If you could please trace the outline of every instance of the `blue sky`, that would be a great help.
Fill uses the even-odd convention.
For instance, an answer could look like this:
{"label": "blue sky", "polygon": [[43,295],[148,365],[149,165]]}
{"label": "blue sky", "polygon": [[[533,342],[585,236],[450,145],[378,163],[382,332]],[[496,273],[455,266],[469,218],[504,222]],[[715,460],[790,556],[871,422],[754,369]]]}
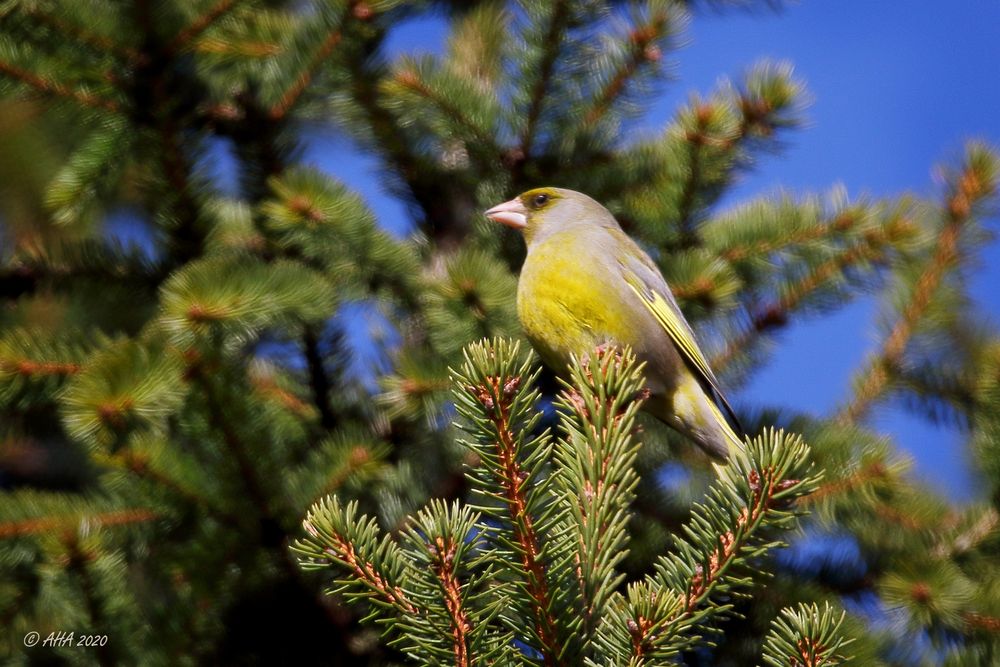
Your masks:
{"label": "blue sky", "polygon": [[[865,192],[878,196],[911,191],[927,194],[937,191],[931,167],[958,154],[964,141],[978,136],[1000,147],[1000,3],[978,0],[942,4],[923,0],[916,2],[815,2],[789,8],[779,14],[708,16],[694,19],[690,28],[691,44],[680,56],[680,87],[704,89],[722,73],[731,73],[760,57],[789,60],[807,83],[814,99],[808,113],[810,125],[795,135],[784,155],[767,161],[728,196],[730,202],[783,187],[798,192],[825,190],[835,183],[844,183],[852,197]],[[781,353],[740,394],[749,402],[785,404],[818,413],[828,412],[847,396],[851,373],[875,343],[875,301],[868,298],[832,315],[795,326],[782,337]],[[915,457],[917,474],[957,500],[974,496],[974,482],[961,435],[890,408],[876,412],[875,426],[893,435]],[[983,316],[995,321],[1000,312],[1000,248],[995,244],[986,250],[970,285]]]}
{"label": "blue sky", "polygon": [[[980,0],[946,3],[918,0],[905,3],[882,0],[849,3],[826,0],[788,7],[781,11],[704,11],[695,15],[686,32],[685,47],[674,56],[676,78],[657,98],[643,125],[652,129],[666,122],[691,91],[708,91],[724,76],[738,76],[746,67],[762,59],[789,61],[807,84],[813,100],[808,112],[809,126],[791,135],[783,154],[767,158],[723,199],[722,207],[783,188],[798,193],[827,191],[836,184],[844,184],[851,196],[936,192],[932,166],[959,155],[964,140],[980,137],[1000,147],[1000,1]],[[867,298],[834,313],[795,325],[781,335],[778,355],[734,397],[748,405],[782,405],[818,414],[829,413],[847,396],[851,374],[875,343],[876,301]],[[934,426],[890,407],[876,413],[876,427],[893,435],[916,459],[916,474],[956,500],[974,497],[974,483],[960,434]],[[362,193],[387,228],[402,233],[411,225],[403,205],[383,193],[376,160],[358,153],[347,141],[330,135],[312,138],[303,156]],[[985,317],[995,320],[1000,314],[1000,293],[992,286],[1000,284],[1000,247],[988,247],[970,285]],[[392,37],[393,52],[438,51],[446,29],[440,20],[413,22]]]}

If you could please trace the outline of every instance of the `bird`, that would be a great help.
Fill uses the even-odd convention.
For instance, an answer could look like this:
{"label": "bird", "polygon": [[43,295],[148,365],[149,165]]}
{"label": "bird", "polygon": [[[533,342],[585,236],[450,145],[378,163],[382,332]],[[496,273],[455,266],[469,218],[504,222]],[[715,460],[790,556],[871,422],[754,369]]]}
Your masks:
{"label": "bird", "polygon": [[658,267],[644,250],[624,232],[614,216],[602,204],[581,192],[555,187],[542,187],[529,190],[484,212],[487,218],[520,231],[528,249],[517,284],[516,310],[526,336],[544,363],[558,374],[565,374],[572,357],[580,358],[603,346],[629,346],[644,363],[649,397],[642,408],[690,439],[720,465],[733,449],[743,447],[743,429]]}

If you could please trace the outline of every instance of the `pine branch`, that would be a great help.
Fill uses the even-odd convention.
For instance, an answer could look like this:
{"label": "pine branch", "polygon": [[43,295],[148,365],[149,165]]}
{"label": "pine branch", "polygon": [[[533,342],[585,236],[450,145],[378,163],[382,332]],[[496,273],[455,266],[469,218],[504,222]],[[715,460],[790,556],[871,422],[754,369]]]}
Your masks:
{"label": "pine branch", "polygon": [[676,223],[680,231],[682,247],[693,245],[694,241],[691,218],[694,212],[696,197],[702,184],[701,165],[702,160],[701,147],[712,140],[706,135],[712,113],[710,107],[698,107],[695,111],[696,129],[686,135],[688,153],[687,158],[687,165],[679,199]]}
{"label": "pine branch", "polygon": [[908,302],[900,311],[896,320],[878,351],[870,356],[865,366],[856,376],[856,389],[852,398],[836,415],[836,419],[844,424],[863,419],[875,402],[879,400],[889,391],[893,372],[901,364],[908,345],[942,284],[961,258],[960,242],[963,231],[972,223],[975,210],[983,201],[994,197],[997,187],[997,165],[994,157],[984,146],[969,146],[966,162],[952,183],[945,204],[945,222],[937,238],[933,252],[926,262],[919,278],[913,286]]}
{"label": "pine branch", "polygon": [[[605,609],[624,576],[614,569],[627,554],[629,505],[634,498],[638,478],[633,465],[639,447],[632,437],[637,413],[648,392],[644,387],[643,368],[630,350],[600,348],[590,357],[570,366],[570,380],[558,401],[565,437],[557,443],[554,453],[569,517],[567,539],[572,541],[573,566],[579,581],[583,616],[581,644],[587,645],[604,619]],[[574,616],[580,612],[575,608],[570,609]]]}
{"label": "pine branch", "polygon": [[794,501],[812,492],[818,484],[818,476],[811,474],[807,459],[809,450],[800,438],[787,436],[781,432],[770,431],[747,443],[746,450],[734,453],[730,462],[710,490],[704,505],[697,506],[690,522],[683,530],[684,538],[674,538],[674,551],[658,560],[655,574],[642,583],[630,587],[623,607],[617,611],[619,622],[604,630],[602,639],[621,660],[633,665],[656,664],[704,641],[698,632],[707,623],[725,616],[732,609],[730,600],[752,581],[738,574],[738,569],[780,543],[766,541],[769,530],[790,527],[801,510],[795,508]]}
{"label": "pine branch", "polygon": [[139,293],[152,294],[166,275],[165,265],[151,262],[133,249],[130,253],[113,244],[85,240],[80,242],[64,243],[52,240],[41,247],[21,248],[6,262],[0,263],[0,297],[15,300],[22,296],[48,291],[64,294],[82,285],[97,283],[102,285],[129,284]]}
{"label": "pine branch", "polygon": [[314,506],[305,523],[309,538],[295,545],[305,568],[336,564],[351,576],[336,589],[373,602],[368,618],[386,624],[402,637],[393,640],[421,663],[502,664],[487,658],[524,643],[517,661],[550,665],[655,664],[699,643],[706,624],[731,612],[731,599],[752,582],[741,570],[780,543],[769,540],[770,531],[789,528],[800,513],[793,503],[816,488],[818,477],[810,474],[808,449],[800,439],[770,431],[736,452],[668,556],[661,558],[654,576],[630,588],[625,598],[615,590],[623,578],[613,569],[626,556],[628,509],[638,478],[632,467],[639,446],[633,441],[634,419],[645,393],[640,369],[632,353],[604,347],[573,368],[559,407],[565,437],[554,447],[547,433],[537,433],[539,393],[533,387],[538,372],[511,341],[497,339],[468,346],[462,368],[451,372],[457,409],[470,440],[462,441],[478,459],[469,476],[482,505],[483,519],[456,505],[452,510],[437,502],[408,521],[402,533],[403,551],[387,537],[380,537],[373,520],[356,516],[356,507],[329,498]]}
{"label": "pine branch", "polygon": [[49,406],[55,404],[55,398],[70,378],[78,375],[81,371],[90,346],[84,333],[65,331],[62,336],[53,337],[51,333],[35,329],[12,328],[0,337],[0,409],[28,410],[42,406]]}
{"label": "pine branch", "polygon": [[130,434],[145,431],[160,432],[164,430],[166,419],[180,408],[188,390],[182,378],[182,365],[178,358],[158,344],[127,339],[110,343],[91,355],[81,372],[72,376],[59,397],[62,422],[67,434],[97,450],[116,449],[124,444]]}
{"label": "pine branch", "polygon": [[315,414],[314,407],[292,392],[282,387],[276,382],[270,378],[255,375],[250,378],[253,389],[262,397],[275,402],[305,421]]}
{"label": "pine branch", "polygon": [[39,6],[28,4],[18,7],[18,9],[34,20],[52,29],[59,34],[70,38],[102,54],[110,54],[124,60],[133,61],[139,60],[141,56],[135,49],[120,44],[110,37],[91,31],[84,27],[42,10]]}
{"label": "pine branch", "polygon": [[970,630],[985,631],[993,635],[1000,635],[1000,617],[973,612],[967,612],[963,614],[963,618],[967,626]]}
{"label": "pine branch", "polygon": [[721,250],[720,254],[723,259],[733,262],[738,262],[753,258],[767,256],[789,247],[795,247],[813,242],[836,239],[842,229],[836,220],[832,224],[807,227],[780,239],[765,239],[745,244],[740,244]]}
{"label": "pine branch", "polygon": [[112,117],[104,120],[102,126],[89,134],[51,181],[45,194],[45,207],[51,212],[54,223],[66,225],[86,225],[98,204],[118,183],[129,162],[128,158],[133,145],[130,129],[124,117]]}
{"label": "pine branch", "polygon": [[219,342],[229,345],[244,343],[254,339],[265,329],[278,326],[301,327],[306,324],[314,325],[327,318],[334,308],[334,293],[329,281],[317,272],[306,268],[300,263],[287,260],[278,260],[267,263],[244,256],[220,255],[193,261],[174,273],[161,289],[161,305],[159,321],[173,343],[185,350],[201,343]]}
{"label": "pine branch", "polygon": [[75,363],[63,363],[52,361],[40,361],[24,359],[17,360],[7,359],[0,359],[0,372],[20,375],[25,377],[36,376],[63,376],[74,375],[80,371],[80,365]]}
{"label": "pine branch", "polygon": [[854,640],[842,637],[841,628],[846,612],[842,612],[838,617],[832,607],[826,602],[821,610],[816,604],[808,605],[802,603],[794,609],[789,608],[783,609],[779,617],[772,622],[771,629],[765,641],[764,662],[772,667],[833,667],[851,662],[850,658],[841,655],[841,650]]}
{"label": "pine branch", "polygon": [[159,512],[144,508],[133,508],[112,511],[63,516],[42,517],[8,522],[0,522],[0,540],[30,535],[43,535],[57,532],[64,533],[75,531],[85,524],[104,527],[125,526],[157,520],[164,516]]}
{"label": "pine branch", "polygon": [[265,491],[255,466],[238,432],[227,418],[213,379],[208,376],[199,363],[189,366],[188,377],[199,386],[205,399],[205,404],[210,424],[222,437],[224,443],[237,465],[243,483],[251,500],[257,509],[261,520],[276,519],[273,503]]}
{"label": "pine branch", "polygon": [[469,667],[470,663],[468,634],[470,627],[468,616],[463,606],[460,584],[450,566],[455,560],[457,545],[452,541],[446,541],[439,539],[434,545],[432,569],[439,582],[444,593],[446,605],[451,622],[454,657],[456,667]]}
{"label": "pine branch", "polygon": [[890,470],[882,460],[876,460],[859,467],[848,475],[839,479],[829,481],[821,485],[810,495],[802,499],[802,503],[807,505],[818,502],[827,498],[846,495],[873,482],[888,481],[892,479]]}
{"label": "pine branch", "polygon": [[467,507],[461,507],[457,502],[449,506],[440,500],[432,502],[408,521],[402,536],[403,544],[409,558],[407,566],[411,589],[424,592],[423,614],[406,616],[401,624],[410,641],[422,649],[422,663],[443,664],[449,662],[457,667],[470,667],[474,665],[511,664],[509,657],[508,637],[490,628],[489,623],[497,614],[505,612],[505,598],[497,593],[492,566],[483,567],[482,552],[485,542],[482,532],[476,528],[480,516]]}
{"label": "pine branch", "polygon": [[343,38],[342,29],[340,25],[332,29],[318,47],[305,67],[294,82],[283,92],[278,101],[269,109],[268,114],[271,119],[277,121],[284,118],[307,89],[312,81],[316,71],[330,55]]}
{"label": "pine branch", "polygon": [[403,565],[400,550],[387,536],[379,541],[374,519],[358,515],[357,504],[352,502],[343,507],[334,495],[322,500],[312,507],[303,522],[303,527],[310,537],[296,542],[292,549],[300,556],[299,561],[302,568],[308,570],[321,569],[333,563],[345,568],[352,575],[351,579],[338,580],[335,591],[344,592],[352,599],[367,599],[380,603],[367,618],[372,618],[383,609],[394,615],[416,614],[418,610],[400,584]]}
{"label": "pine branch", "polygon": [[366,468],[375,464],[377,470],[377,464],[387,456],[387,447],[376,448],[378,447],[369,448],[358,446],[353,448],[341,467],[328,477],[325,483],[313,499],[314,503],[324,496],[336,494],[349,481],[358,481],[364,479],[363,473]]}
{"label": "pine branch", "polygon": [[222,509],[211,499],[190,486],[158,469],[150,456],[129,448],[110,456],[97,454],[94,458],[96,463],[124,470],[138,477],[146,479],[177,497],[211,514],[232,528],[239,528],[243,518]]}
{"label": "pine branch", "polygon": [[[731,262],[749,262],[768,258],[782,251],[794,251],[817,244],[835,244],[848,240],[876,207],[863,201],[853,205],[840,204],[840,193],[835,190],[833,196],[838,203],[830,215],[820,210],[821,204],[810,197],[800,203],[784,197],[776,201],[763,200],[744,205],[731,213],[708,223],[719,230],[719,239],[711,244],[720,257]],[[863,230],[864,239],[873,234],[885,236],[892,240],[912,236],[912,223],[901,215],[894,216],[874,230]],[[742,235],[734,240],[722,232],[734,225],[743,225],[751,234],[748,239]],[[780,222],[780,228],[775,229],[761,222],[766,218]],[[749,223],[739,220],[744,216],[751,219]]]}
{"label": "pine branch", "polygon": [[598,93],[591,106],[584,116],[583,122],[585,126],[592,126],[603,119],[625,92],[630,81],[637,76],[644,65],[659,63],[662,57],[662,49],[657,43],[670,34],[675,20],[669,12],[677,9],[668,5],[654,8],[643,24],[635,26],[630,30],[627,40],[627,54]]}
{"label": "pine branch", "polygon": [[[161,147],[160,155],[162,171],[170,188],[171,200],[174,204],[176,223],[172,231],[172,237],[175,254],[175,261],[179,265],[200,256],[204,242],[204,231],[200,227],[200,206],[195,197],[195,187],[191,180],[193,166],[184,152],[183,142],[180,137],[180,130],[176,125],[173,114],[164,113],[159,115],[157,126]],[[154,99],[157,103],[166,104],[166,100],[160,83],[153,83]]]}
{"label": "pine branch", "polygon": [[[777,147],[778,130],[796,126],[803,86],[793,78],[790,67],[764,64],[756,67],[747,74],[741,88],[729,83],[708,98],[695,97],[677,113],[659,140],[635,145],[625,153],[645,166],[649,171],[637,171],[623,190],[628,217],[647,240],[667,250],[685,249],[701,246],[705,239],[705,225],[699,224],[704,213],[717,199],[738,172],[752,166],[755,152]],[[752,112],[756,114],[751,122],[746,115]]]}
{"label": "pine branch", "polygon": [[[109,626],[99,598],[96,583],[93,578],[89,566],[94,557],[82,548],[76,534],[66,536],[64,543],[67,550],[67,570],[79,584],[89,622],[88,626],[95,628],[104,628]],[[105,644],[101,643],[96,646],[97,663],[109,667],[120,663],[114,658],[113,643]]]}
{"label": "pine branch", "polygon": [[475,527],[480,517],[468,508],[434,501],[408,520],[400,532],[399,543],[380,535],[374,520],[357,514],[357,504],[342,505],[332,496],[314,505],[303,524],[309,536],[293,545],[303,569],[335,568],[348,576],[337,580],[331,591],[344,593],[347,598],[369,601],[371,611],[364,620],[373,620],[393,632],[391,642],[420,664],[452,664],[462,667],[499,664],[521,664],[513,659],[509,632],[500,631],[490,623],[507,610],[505,599],[498,591],[492,566],[483,566],[483,533]]}
{"label": "pine branch", "polygon": [[512,528],[513,548],[524,574],[524,584],[530,601],[533,630],[544,665],[563,665],[555,619],[551,612],[554,606],[542,557],[542,545],[535,526],[536,518],[532,511],[538,501],[528,496],[528,483],[539,471],[531,469],[539,463],[537,453],[547,448],[547,443],[537,442],[531,446],[523,442],[523,434],[530,431],[530,427],[518,422],[525,419],[525,410],[529,409],[535,393],[530,389],[538,372],[530,373],[529,362],[521,360],[517,343],[511,346],[499,339],[487,345],[475,345],[468,348],[465,365],[460,373],[453,373],[453,381],[462,388],[462,393],[456,393],[459,411],[475,422],[488,424],[486,436],[474,449],[490,459],[491,484],[482,492],[502,499],[506,512],[504,518]]}
{"label": "pine branch", "polygon": [[64,83],[48,79],[31,72],[11,63],[0,60],[0,73],[21,82],[34,89],[47,95],[69,99],[84,106],[113,113],[124,113],[123,108],[118,102]]}
{"label": "pine branch", "polygon": [[452,175],[442,175],[439,166],[425,159],[390,110],[391,105],[383,92],[385,75],[384,69],[363,55],[378,49],[384,36],[381,32],[365,36],[361,45],[347,50],[346,65],[349,75],[348,90],[358,126],[364,129],[363,137],[387,164],[391,172],[400,181],[391,180],[393,189],[399,191],[403,199],[411,199],[419,208],[422,214],[421,226],[439,252],[458,249],[468,236],[470,225],[469,207],[471,200],[467,188],[455,183]]}
{"label": "pine branch", "polygon": [[693,248],[675,254],[663,268],[673,294],[682,306],[699,306],[707,310],[725,310],[744,285],[739,275],[728,264],[702,248]]}
{"label": "pine branch", "polygon": [[[441,90],[427,80],[429,72],[427,67],[421,67],[419,62],[407,61],[393,73],[390,82],[428,102],[458,127],[462,129],[462,133],[468,135],[467,145],[476,150],[492,156],[499,156],[500,151],[497,146],[494,132],[486,131],[469,117],[467,108],[469,104],[451,90]],[[474,93],[470,91],[462,91],[466,97]]]}
{"label": "pine branch", "polygon": [[[691,244],[695,240],[691,236],[692,217],[700,207],[698,197],[718,191],[735,168],[748,166],[748,142],[757,138],[770,138],[780,129],[794,126],[799,122],[797,116],[799,101],[803,94],[801,84],[793,79],[790,66],[765,64],[753,67],[745,78],[740,90],[727,90],[721,98],[695,103],[680,124],[688,153],[685,178],[680,195],[677,220],[682,236],[682,243]],[[734,127],[728,111],[722,110],[721,105],[738,107],[739,113]]]}
{"label": "pine branch", "polygon": [[751,315],[749,324],[738,337],[729,339],[724,350],[713,357],[711,363],[713,368],[725,368],[736,355],[744,354],[758,336],[786,325],[792,313],[802,306],[813,295],[844,275],[845,271],[862,264],[885,261],[893,248],[887,244],[888,234],[881,233],[865,236],[863,241],[844,250],[816,266],[807,274],[788,286],[775,302],[757,307]]}
{"label": "pine branch", "polygon": [[[560,48],[563,42],[562,38],[571,17],[571,4],[566,0],[553,0],[550,17],[543,42],[543,53],[537,67],[532,68],[537,74],[530,93],[524,124],[519,141],[517,168],[523,170],[523,166],[532,156],[534,140],[546,95],[549,91],[549,83],[555,71],[555,67],[560,54]],[[515,183],[520,180],[517,173],[514,179]]]}
{"label": "pine branch", "polygon": [[989,507],[981,511],[981,516],[973,523],[956,534],[947,536],[936,545],[931,552],[932,557],[943,559],[959,556],[972,550],[994,535],[996,530],[1000,524],[1000,513],[994,507]]}
{"label": "pine branch", "polygon": [[[363,122],[374,148],[405,185],[404,197],[411,197],[423,213],[424,229],[440,250],[457,248],[466,236],[468,216],[453,210],[450,203],[454,196],[445,179],[435,170],[430,168],[415,152],[387,106],[378,84],[383,75],[380,70],[356,55],[351,55],[347,63],[350,73],[350,93],[352,101],[360,110],[359,121]],[[367,43],[366,48],[376,49],[376,43]]]}
{"label": "pine branch", "polygon": [[154,201],[147,200],[146,204],[154,211],[164,210],[168,213],[163,217],[169,228],[173,265],[179,265],[202,255],[206,233],[200,196],[207,186],[195,179],[193,162],[187,151],[190,144],[185,135],[188,109],[184,107],[186,102],[175,92],[188,88],[198,89],[201,85],[181,77],[188,76],[187,71],[177,67],[176,55],[162,48],[156,25],[156,19],[148,0],[133,0],[133,14],[144,46],[143,57],[135,64],[130,91],[133,106],[139,114],[137,121],[140,128],[150,128],[159,143],[155,155],[158,159],[160,176],[167,184]]}
{"label": "pine branch", "polygon": [[165,47],[166,53],[176,53],[181,51],[219,19],[238,5],[240,0],[218,0],[214,5],[178,33]]}

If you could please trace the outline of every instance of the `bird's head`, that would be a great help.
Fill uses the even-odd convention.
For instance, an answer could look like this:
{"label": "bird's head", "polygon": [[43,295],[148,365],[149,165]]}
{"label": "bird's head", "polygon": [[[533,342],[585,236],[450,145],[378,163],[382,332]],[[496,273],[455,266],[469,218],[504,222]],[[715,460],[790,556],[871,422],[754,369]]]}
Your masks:
{"label": "bird's head", "polygon": [[598,202],[586,195],[572,190],[552,187],[542,187],[526,191],[513,199],[493,207],[484,213],[490,219],[521,231],[529,245],[533,242],[552,233],[565,230],[572,226],[617,225],[610,213]]}

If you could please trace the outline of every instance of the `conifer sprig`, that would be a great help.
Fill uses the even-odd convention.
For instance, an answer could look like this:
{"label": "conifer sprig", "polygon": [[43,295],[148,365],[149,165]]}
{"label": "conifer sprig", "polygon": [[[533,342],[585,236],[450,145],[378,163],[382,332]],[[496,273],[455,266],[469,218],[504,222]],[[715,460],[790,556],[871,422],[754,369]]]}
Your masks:
{"label": "conifer sprig", "polygon": [[776,532],[790,529],[803,510],[796,508],[795,501],[816,489],[819,477],[811,468],[808,446],[799,437],[772,430],[747,442],[744,450],[731,453],[729,462],[709,491],[703,503],[696,505],[691,520],[673,540],[672,550],[657,561],[654,575],[630,587],[624,604],[616,609],[617,623],[607,625],[600,641],[622,661],[631,664],[654,664],[704,641],[703,633],[711,631],[711,624],[732,612],[734,602],[752,581],[740,568],[782,544],[775,537]]}
{"label": "conifer sprig", "polygon": [[331,592],[343,593],[350,599],[366,599],[374,604],[368,618],[377,618],[383,609],[392,613],[411,614],[416,612],[416,607],[400,584],[404,562],[399,546],[387,536],[380,537],[378,527],[374,519],[358,515],[357,502],[342,506],[336,496],[329,496],[313,506],[302,523],[309,536],[295,544],[295,551],[300,554],[300,563],[305,570],[324,568],[335,562],[348,572],[349,576],[338,580]]}
{"label": "conifer sprig", "polygon": [[701,238],[704,213],[738,172],[749,167],[760,151],[777,148],[781,133],[800,122],[805,86],[793,76],[792,68],[785,64],[763,63],[751,69],[740,84],[728,84],[706,97],[695,95],[681,108],[656,141],[630,147],[628,153],[639,156],[650,171],[625,186],[623,197],[627,216],[642,232],[643,236],[660,245],[676,248],[691,248]]}
{"label": "conifer sprig", "polygon": [[559,472],[557,479],[567,525],[566,533],[556,538],[556,543],[570,541],[567,550],[572,556],[571,566],[577,571],[582,619],[580,631],[588,642],[602,622],[604,611],[624,576],[615,569],[627,553],[629,509],[639,479],[633,467],[639,444],[634,437],[635,417],[646,395],[642,374],[643,367],[629,350],[607,347],[571,366],[570,378],[558,402],[564,436],[555,444],[554,455]]}
{"label": "conifer sprig", "polygon": [[680,5],[672,0],[648,0],[630,8],[633,15],[629,17],[623,35],[610,37],[602,45],[593,76],[596,84],[590,98],[583,106],[585,110],[581,125],[585,129],[589,129],[612,116],[615,109],[623,110],[624,104],[649,85],[658,75],[662,78],[664,52],[675,48],[673,41],[687,18],[687,14]]}
{"label": "conifer sprig", "polygon": [[83,335],[66,332],[58,339],[39,331],[17,328],[12,328],[0,335],[0,407],[38,404],[47,400],[71,378],[80,372],[89,351]]}
{"label": "conifer sprig", "polygon": [[900,271],[900,295],[896,295],[892,323],[880,349],[870,357],[855,379],[856,389],[850,401],[836,416],[842,422],[852,422],[864,417],[873,405],[892,389],[897,369],[904,363],[904,355],[925,319],[933,321],[934,317],[925,317],[946,290],[948,277],[955,269],[973,232],[976,219],[995,200],[1000,176],[1000,159],[982,144],[972,143],[967,146],[963,162],[958,170],[949,174],[941,212],[943,221],[931,251],[922,260],[917,271]]}
{"label": "conifer sprig", "polygon": [[845,615],[843,611],[839,614],[827,602],[822,606],[801,604],[794,608],[783,609],[778,617],[772,623],[770,632],[765,640],[764,657],[765,664],[774,667],[834,667],[848,662],[849,658],[844,656],[842,650],[852,641],[841,636],[840,631]]}
{"label": "conifer sprig", "polygon": [[479,343],[467,348],[463,367],[452,374],[457,411],[469,422],[468,432],[474,438],[463,442],[479,456],[480,464],[470,475],[474,490],[482,500],[482,512],[500,524],[500,529],[487,528],[489,537],[499,551],[498,556],[510,579],[524,584],[527,595],[514,597],[522,619],[531,619],[519,628],[540,652],[546,665],[561,664],[562,643],[567,636],[559,636],[554,599],[555,586],[548,576],[547,566],[550,562],[543,550],[543,536],[549,527],[552,478],[544,474],[552,453],[552,443],[548,432],[534,433],[541,416],[534,407],[540,396],[533,385],[539,371],[532,367],[530,358],[520,352],[519,344],[497,339],[489,344]]}
{"label": "conifer sprig", "polygon": [[[539,371],[516,343],[498,338],[469,346],[462,367],[452,371],[453,393],[467,439],[462,443],[477,455],[469,473],[477,509],[435,502],[407,522],[399,542],[380,535],[373,519],[357,518],[357,507],[329,497],[314,506],[304,522],[308,536],[294,547],[307,570],[333,565],[345,575],[335,590],[371,603],[369,618],[390,626],[396,643],[417,660],[463,665],[520,663],[550,665],[656,664],[702,642],[717,621],[733,612],[733,600],[752,583],[747,568],[780,543],[776,532],[789,529],[802,511],[794,503],[817,486],[802,439],[772,430],[747,443],[745,451],[737,452],[653,574],[621,591],[624,575],[615,570],[627,553],[629,507],[639,478],[633,468],[639,445],[635,438],[635,417],[645,395],[642,367],[630,351],[603,346],[571,366],[566,388],[557,403],[563,437],[557,439],[540,429],[539,393],[533,385]],[[826,616],[812,628],[836,640],[838,633]]]}

